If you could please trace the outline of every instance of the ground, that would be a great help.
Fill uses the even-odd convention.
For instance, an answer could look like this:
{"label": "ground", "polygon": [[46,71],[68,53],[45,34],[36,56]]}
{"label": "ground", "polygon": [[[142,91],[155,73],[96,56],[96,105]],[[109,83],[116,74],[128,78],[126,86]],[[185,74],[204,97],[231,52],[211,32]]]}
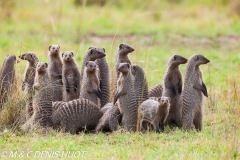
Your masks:
{"label": "ground", "polygon": [[[119,44],[124,42],[130,44],[136,50],[129,55],[133,62],[142,66],[145,70],[148,82],[150,87],[162,82],[167,63],[171,56],[178,54],[188,58],[195,54],[202,54],[212,62],[200,67],[204,76],[204,81],[208,89],[209,97],[205,98],[204,109],[204,128],[202,132],[184,132],[180,129],[167,127],[166,132],[158,134],[152,132],[147,134],[135,133],[128,133],[120,131],[110,134],[84,134],[74,135],[52,131],[36,131],[32,133],[24,133],[20,131],[19,127],[24,120],[22,116],[25,105],[25,97],[20,87],[26,62],[22,61],[16,65],[17,77],[16,91],[10,99],[4,110],[0,111],[0,158],[13,156],[11,152],[17,152],[16,156],[20,156],[21,151],[25,153],[24,158],[30,159],[33,157],[41,159],[41,155],[46,157],[46,153],[41,154],[37,151],[70,151],[73,155],[62,155],[57,157],[77,158],[81,156],[87,159],[218,159],[240,159],[240,79],[239,75],[240,65],[240,18],[234,10],[238,5],[236,0],[230,3],[224,0],[210,1],[204,0],[201,4],[195,0],[189,2],[182,0],[161,1],[153,0],[143,3],[136,0],[129,4],[127,0],[109,1],[103,6],[91,5],[83,3],[76,7],[72,1],[66,2],[62,0],[55,2],[47,1],[31,1],[19,2],[11,0],[9,4],[1,3],[0,18],[1,23],[0,30],[0,64],[2,64],[5,56],[9,54],[19,55],[26,52],[35,52],[43,62],[47,62],[48,45],[59,44],[61,48],[61,52],[69,50],[74,52],[79,68],[81,68],[84,53],[89,46],[105,47],[107,59],[111,67],[111,75],[113,71],[115,53]],[[185,65],[180,66],[184,78]],[[31,157],[26,157],[28,152]]]}

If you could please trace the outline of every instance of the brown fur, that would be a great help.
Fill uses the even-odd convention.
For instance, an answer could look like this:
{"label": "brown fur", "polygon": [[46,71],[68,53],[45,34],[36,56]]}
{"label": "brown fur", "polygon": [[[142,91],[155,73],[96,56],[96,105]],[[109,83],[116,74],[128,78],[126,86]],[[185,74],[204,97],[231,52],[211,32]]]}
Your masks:
{"label": "brown fur", "polygon": [[25,93],[27,96],[27,100],[25,110],[26,108],[26,120],[27,120],[32,116],[33,112],[32,100],[33,92],[33,87],[32,87],[34,82],[34,78],[35,76],[37,63],[39,62],[38,57],[33,53],[30,52],[23,54],[18,57],[23,60],[27,60],[28,62],[28,63],[25,69],[23,82],[22,85],[22,90],[26,92]]}
{"label": "brown fur", "polygon": [[169,97],[170,97],[171,101],[170,109],[169,114],[166,121],[166,124],[173,124],[178,126],[179,127],[183,126],[182,125],[181,121],[182,109],[182,101],[181,97],[182,89],[182,75],[180,70],[179,67],[180,64],[184,64],[187,63],[187,59],[179,55],[175,55],[171,57],[168,63],[168,65],[164,75],[163,90],[162,96]]}
{"label": "brown fur", "polygon": [[79,98],[72,101],[66,102],[53,102],[52,107],[53,105],[53,110],[52,119],[54,126],[55,129],[62,129],[62,131],[66,132],[70,132],[74,134],[79,132],[79,131],[83,129],[90,130],[94,130],[103,114],[99,107],[98,107],[92,102],[88,100],[83,98]]}
{"label": "brown fur", "polygon": [[4,104],[8,99],[8,98],[12,93],[12,87],[15,81],[15,71],[14,66],[17,61],[16,56],[14,55],[8,55],[5,59],[1,69],[0,76],[0,109],[3,109],[4,105]]}
{"label": "brown fur", "polygon": [[[164,131],[164,127],[165,121],[169,113],[170,105],[170,98],[168,97],[153,97],[155,98],[151,98],[145,101],[140,105],[141,113],[141,117],[140,128],[142,132],[144,132],[146,131],[149,124],[153,125],[154,130],[157,132]],[[160,129],[159,127],[160,124]]]}
{"label": "brown fur", "polygon": [[50,47],[49,45],[48,62],[48,74],[52,84],[54,94],[53,101],[62,101],[62,90],[63,86],[62,79],[62,66],[63,66],[62,62],[60,58],[60,46],[58,45],[51,45]]}
{"label": "brown fur", "polygon": [[208,94],[206,86],[203,81],[203,78],[202,73],[199,67],[200,65],[209,63],[210,62],[208,59],[201,55],[195,55],[191,57],[190,57],[186,67],[185,79],[183,92],[182,99],[183,103],[182,116],[182,121],[184,130],[189,130],[194,126],[200,132],[203,128],[202,120],[203,116],[203,106],[204,96],[208,97]]}
{"label": "brown fur", "polygon": [[68,51],[62,53],[63,61],[63,67],[62,71],[63,81],[63,101],[67,102],[72,100],[75,99],[79,98],[80,94],[80,85],[81,87],[80,80],[80,72],[76,63],[74,59],[74,55],[73,52],[68,52]]}
{"label": "brown fur", "polygon": [[81,97],[89,100],[96,104],[96,105],[100,107],[100,105],[98,99],[98,98],[101,99],[102,97],[100,89],[100,83],[98,75],[98,72],[96,63],[92,61],[87,61],[85,64],[84,72],[82,80],[81,87],[80,95]]}

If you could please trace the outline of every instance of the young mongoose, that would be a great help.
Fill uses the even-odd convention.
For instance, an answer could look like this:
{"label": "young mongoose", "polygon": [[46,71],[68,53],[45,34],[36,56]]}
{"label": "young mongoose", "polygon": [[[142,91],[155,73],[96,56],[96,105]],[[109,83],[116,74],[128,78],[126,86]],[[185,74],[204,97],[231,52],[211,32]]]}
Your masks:
{"label": "young mongoose", "polygon": [[184,86],[182,98],[183,102],[182,117],[182,121],[184,129],[185,130],[189,130],[194,125],[197,130],[200,131],[203,129],[202,119],[203,117],[203,106],[204,96],[208,97],[208,94],[206,86],[203,81],[203,78],[202,73],[199,67],[200,65],[209,63],[211,61],[201,55],[192,55],[194,56],[190,57],[186,66],[186,69]]}
{"label": "young mongoose", "polygon": [[53,89],[54,94],[53,101],[62,101],[62,86],[63,88],[62,81],[62,62],[60,58],[60,46],[58,45],[51,45],[49,46],[48,59],[48,69],[47,69],[49,77],[51,81]]}
{"label": "young mongoose", "polygon": [[18,62],[15,55],[7,55],[7,56],[4,61],[0,72],[0,109],[3,109],[4,105],[4,104],[8,99],[8,98],[12,92],[12,85],[14,84],[15,80],[15,71],[14,67],[17,62]]}
{"label": "young mongoose", "polygon": [[[52,125],[51,117],[52,111],[53,92],[51,86],[50,80],[48,74],[47,75],[47,70],[48,64],[43,62],[39,62],[37,65],[36,70],[36,74],[34,80],[33,89],[35,93],[34,92],[33,101],[33,110],[32,121],[33,119],[32,125],[37,124],[44,127],[51,127]],[[28,119],[31,120],[31,119],[32,118]]]}
{"label": "young mongoose", "polygon": [[103,114],[99,107],[98,107],[92,102],[88,100],[83,98],[79,98],[68,102],[53,102],[52,106],[53,106],[52,120],[55,129],[60,129],[61,127],[64,132],[70,132],[74,134],[79,132],[81,129],[85,128],[88,130],[94,130]]}
{"label": "young mongoose", "polygon": [[149,95],[149,97],[161,97],[162,96],[163,88],[163,84],[158,84],[150,88],[148,93]]}
{"label": "young mongoose", "polygon": [[102,95],[100,89],[100,83],[98,75],[97,64],[93,61],[87,61],[85,64],[83,78],[82,76],[82,80],[80,94],[81,97],[89,100],[96,104],[96,105],[100,107],[100,104],[98,104],[98,98],[101,99],[102,97]]}
{"label": "young mongoose", "polygon": [[31,52],[27,52],[29,53],[25,53],[19,56],[19,58],[23,60],[27,60],[28,62],[28,63],[25,69],[23,82],[22,85],[22,89],[25,93],[27,96],[27,100],[25,110],[26,108],[26,120],[27,120],[32,116],[33,112],[32,102],[33,90],[32,86],[33,86],[35,74],[36,72],[36,68],[37,64],[39,61],[38,57],[33,53]]}
{"label": "young mongoose", "polygon": [[[146,131],[149,124],[151,124],[156,132],[160,132],[161,129],[162,133],[164,131],[164,127],[165,121],[169,113],[170,105],[170,99],[171,98],[162,96],[162,97],[155,98],[153,99],[151,98],[143,102],[140,106],[141,113],[140,128],[142,132],[144,132]],[[160,124],[160,129],[159,127]]]}
{"label": "young mongoose", "polygon": [[119,102],[118,104],[121,114],[123,115],[122,120],[122,124],[124,128],[128,131],[136,131],[137,126],[138,110],[138,106],[136,100],[134,89],[133,78],[130,69],[130,64],[128,63],[120,63],[118,69],[119,72],[121,72],[120,76],[117,82],[117,92],[114,97],[114,101],[113,104],[117,104],[116,103],[119,98]]}
{"label": "young mongoose", "polygon": [[137,105],[140,105],[141,103],[149,98],[148,93],[148,83],[146,79],[145,73],[144,70],[138,65],[134,64],[132,65],[131,66],[131,72],[134,78],[134,85],[135,95],[137,99]]}
{"label": "young mongoose", "polygon": [[105,106],[109,101],[110,99],[110,69],[108,63],[106,59],[106,57],[102,57],[104,58],[97,59],[96,62],[97,66],[98,64],[99,70],[100,87],[102,95],[101,102],[101,107]]}
{"label": "young mongoose", "polygon": [[171,102],[169,114],[166,120],[166,124],[174,124],[179,127],[183,126],[182,125],[181,123],[182,107],[182,101],[181,97],[182,89],[182,75],[180,70],[179,67],[180,64],[184,64],[187,63],[187,59],[179,55],[175,55],[171,57],[168,63],[167,68],[164,75],[163,86],[163,91],[162,96],[169,97],[171,98]]}
{"label": "young mongoose", "polygon": [[[110,131],[112,132],[117,130],[119,125],[120,125],[122,117],[122,114],[121,114],[119,109],[117,105],[113,105],[113,103],[108,103],[106,107],[107,107],[107,109],[100,120],[99,121],[99,122],[95,130],[98,132],[101,131]],[[100,109],[102,110],[104,110],[102,109],[106,106],[104,106],[104,107]]]}
{"label": "young mongoose", "polygon": [[72,100],[75,99],[79,98],[80,94],[80,72],[76,63],[74,59],[74,55],[73,52],[72,52],[67,51],[62,53],[63,61],[62,75],[63,79],[63,101],[67,102]]}

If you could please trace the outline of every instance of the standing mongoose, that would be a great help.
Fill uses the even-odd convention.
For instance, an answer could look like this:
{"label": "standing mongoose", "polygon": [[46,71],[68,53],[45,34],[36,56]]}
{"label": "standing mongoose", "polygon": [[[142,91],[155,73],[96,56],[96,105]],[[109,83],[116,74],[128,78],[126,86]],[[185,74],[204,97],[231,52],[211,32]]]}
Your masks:
{"label": "standing mongoose", "polygon": [[[165,121],[169,113],[170,105],[170,99],[171,98],[162,96],[163,97],[157,97],[151,98],[143,102],[140,106],[141,113],[140,128],[143,133],[146,129],[147,131],[148,124],[151,124],[156,132],[160,132],[160,130],[161,128],[161,131],[164,131],[164,127]],[[159,127],[160,124],[160,128]]]}
{"label": "standing mongoose", "polygon": [[22,128],[25,130],[31,129],[34,125],[38,125],[44,127],[51,127],[52,125],[51,117],[52,111],[53,91],[52,93],[51,85],[49,77],[47,73],[47,70],[48,64],[43,62],[38,62],[36,69],[36,74],[34,80],[33,88],[34,92],[33,101],[33,114],[31,118],[24,124]]}
{"label": "standing mongoose", "polygon": [[161,97],[162,96],[163,88],[163,84],[158,84],[150,88],[148,93],[149,95],[149,97]]}
{"label": "standing mongoose", "polygon": [[23,60],[27,60],[28,62],[28,63],[25,69],[23,82],[22,85],[22,89],[25,93],[27,96],[27,100],[25,110],[26,108],[26,120],[27,120],[32,116],[33,112],[32,102],[33,90],[34,77],[35,77],[37,62],[38,64],[39,60],[38,57],[33,53],[30,52],[23,54],[18,57]]}
{"label": "standing mongoose", "polygon": [[121,72],[120,76],[117,82],[117,92],[114,97],[114,101],[113,104],[116,104],[117,100],[119,101],[118,105],[121,113],[123,115],[122,120],[122,124],[124,128],[128,131],[136,131],[137,126],[138,112],[138,106],[137,104],[134,90],[133,77],[130,70],[130,64],[128,63],[120,63],[118,69],[119,72]]}
{"label": "standing mongoose", "polygon": [[15,81],[15,69],[14,67],[17,62],[18,62],[15,55],[7,55],[7,56],[4,61],[0,72],[0,109],[3,109],[4,105],[4,104],[8,99],[8,98],[12,92],[12,87]]}
{"label": "standing mongoose", "polygon": [[194,56],[190,57],[186,66],[186,69],[184,86],[182,98],[183,102],[182,117],[182,121],[184,129],[185,130],[190,130],[193,124],[197,130],[200,131],[203,129],[202,119],[203,117],[203,101],[204,96],[208,97],[208,94],[206,86],[203,81],[203,78],[202,73],[199,67],[200,65],[209,63],[211,61],[201,55],[192,55]]}
{"label": "standing mongoose", "polygon": [[85,64],[87,61],[94,61],[98,59],[102,58],[106,56],[105,51],[105,49],[104,48],[90,47],[89,47],[84,56],[83,63],[81,71],[81,77],[83,77],[84,70]]}
{"label": "standing mongoose", "polygon": [[[95,130],[98,132],[101,131],[110,131],[112,132],[117,130],[119,125],[120,125],[122,117],[122,114],[121,114],[119,109],[117,105],[113,105],[113,103],[108,103],[102,108],[101,109],[104,113],[101,119],[100,119],[98,124]],[[104,109],[106,106],[107,110],[105,111]]]}
{"label": "standing mongoose", "polygon": [[140,105],[141,103],[149,98],[148,93],[148,82],[147,82],[144,70],[138,65],[135,64],[131,65],[131,72],[134,78],[134,86],[135,94],[137,102],[137,105]]}
{"label": "standing mongoose", "polygon": [[108,63],[106,59],[106,57],[102,57],[104,58],[97,59],[96,62],[97,66],[98,64],[99,70],[100,87],[102,95],[101,102],[101,107],[105,106],[109,101],[110,99],[110,69]]}
{"label": "standing mongoose", "polygon": [[67,102],[72,100],[75,99],[79,98],[80,94],[80,72],[76,63],[74,59],[74,55],[73,52],[72,52],[67,51],[62,53],[63,61],[62,75],[63,79],[63,101]]}
{"label": "standing mongoose", "polygon": [[175,55],[171,57],[168,63],[167,68],[164,75],[163,86],[163,91],[162,96],[169,97],[170,97],[171,101],[170,109],[169,114],[166,120],[166,125],[171,124],[169,125],[174,124],[180,127],[182,126],[181,122],[182,108],[182,101],[181,97],[182,89],[182,75],[180,70],[179,67],[180,64],[184,64],[187,63],[187,59],[179,55]]}
{"label": "standing mongoose", "polygon": [[94,130],[103,114],[99,107],[98,107],[92,102],[88,100],[83,98],[79,98],[68,102],[53,102],[52,105],[53,109],[52,118],[54,128],[57,129],[61,128],[65,132],[78,133],[81,129],[85,128],[88,130]]}
{"label": "standing mongoose", "polygon": [[117,51],[115,59],[115,81],[117,82],[118,79],[120,74],[118,71],[119,65],[121,63],[127,63],[131,65],[131,62],[128,56],[128,54],[134,51],[134,49],[130,46],[127,44],[120,44]]}
{"label": "standing mongoose", "polygon": [[60,46],[58,45],[51,45],[49,46],[48,59],[48,67],[47,71],[52,84],[52,88],[54,93],[53,101],[62,101],[62,86],[63,88],[62,81],[62,66],[63,66],[62,62],[60,58]]}
{"label": "standing mongoose", "polygon": [[100,83],[98,75],[97,64],[93,61],[87,61],[85,64],[83,77],[82,78],[80,94],[81,97],[89,100],[96,104],[96,105],[100,107],[100,104],[98,104],[98,98],[101,99],[102,97],[102,95],[100,89]]}

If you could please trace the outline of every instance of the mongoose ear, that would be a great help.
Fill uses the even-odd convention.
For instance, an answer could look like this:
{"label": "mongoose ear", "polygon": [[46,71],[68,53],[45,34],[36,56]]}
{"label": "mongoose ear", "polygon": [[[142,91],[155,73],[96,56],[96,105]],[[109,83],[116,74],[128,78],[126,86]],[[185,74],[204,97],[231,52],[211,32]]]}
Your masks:
{"label": "mongoose ear", "polygon": [[176,54],[175,56],[174,54],[174,60],[178,59],[177,58]]}
{"label": "mongoose ear", "polygon": [[85,66],[87,66],[89,62],[88,60],[86,63],[85,61]]}
{"label": "mongoose ear", "polygon": [[48,63],[45,63],[47,69],[48,66]]}
{"label": "mongoose ear", "polygon": [[74,54],[75,53],[71,52],[72,56],[74,56]]}
{"label": "mongoose ear", "polygon": [[124,44],[120,44],[119,47],[119,49],[122,49]]}
{"label": "mongoose ear", "polygon": [[105,54],[105,48],[102,48],[104,52]]}
{"label": "mongoose ear", "polygon": [[171,98],[170,97],[167,97],[170,104]]}
{"label": "mongoose ear", "polygon": [[130,68],[130,64],[128,63],[127,62],[128,70]]}
{"label": "mongoose ear", "polygon": [[92,49],[94,47],[89,47],[88,50]]}
{"label": "mongoose ear", "polygon": [[63,57],[65,52],[62,52],[62,57]]}
{"label": "mongoose ear", "polygon": [[60,49],[60,46],[58,44],[58,49]]}
{"label": "mongoose ear", "polygon": [[49,46],[49,52],[50,50],[52,45]]}
{"label": "mongoose ear", "polygon": [[200,60],[199,59],[199,55],[196,56],[196,61]]}

